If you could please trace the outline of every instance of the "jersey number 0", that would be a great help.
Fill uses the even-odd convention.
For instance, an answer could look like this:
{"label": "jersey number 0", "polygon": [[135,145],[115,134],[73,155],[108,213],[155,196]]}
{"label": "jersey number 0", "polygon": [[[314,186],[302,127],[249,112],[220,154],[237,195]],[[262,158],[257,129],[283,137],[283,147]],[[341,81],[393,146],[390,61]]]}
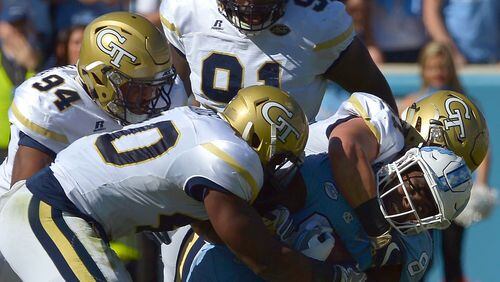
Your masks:
{"label": "jersey number 0", "polygon": [[133,165],[153,160],[163,155],[176,145],[179,137],[179,133],[171,121],[163,121],[156,123],[136,128],[127,129],[101,135],[95,140],[95,145],[101,157],[107,163],[116,166],[124,166]]}

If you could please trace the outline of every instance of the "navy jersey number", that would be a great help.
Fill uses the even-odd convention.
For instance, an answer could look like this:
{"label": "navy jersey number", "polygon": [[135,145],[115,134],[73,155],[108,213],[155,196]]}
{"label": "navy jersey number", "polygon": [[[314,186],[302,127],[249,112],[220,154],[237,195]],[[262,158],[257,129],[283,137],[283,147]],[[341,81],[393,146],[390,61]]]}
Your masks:
{"label": "navy jersey number", "polygon": [[[55,106],[57,107],[59,111],[63,111],[72,106],[72,102],[75,102],[81,99],[77,92],[72,90],[64,89],[57,89],[54,94],[58,97],[58,100],[54,101]],[[38,90],[43,92],[48,91],[63,84],[65,79],[57,75],[53,74],[40,79],[43,83],[39,82],[35,82],[32,87]]]}
{"label": "navy jersey number", "polygon": [[[244,85],[243,75],[245,70],[237,57],[232,55],[219,53],[213,53],[203,60],[202,64],[201,89],[206,97],[214,101],[225,103],[230,101]],[[277,87],[280,87],[280,68],[278,63],[269,61],[263,64],[257,71],[258,80],[262,81],[266,85]],[[216,78],[224,76],[226,80],[224,85],[217,86]]]}
{"label": "navy jersey number", "polygon": [[[164,121],[137,128],[128,129],[102,135],[97,138],[95,142],[96,147],[104,161],[109,164],[117,166],[125,166],[137,164],[152,160],[164,154],[170,149],[176,145],[179,137],[179,133],[171,121]],[[147,144],[141,144],[133,143],[130,148],[120,150],[116,148],[113,142],[122,137],[131,135],[136,137],[133,141],[138,142],[142,141],[141,134],[147,134],[151,130],[156,130],[161,137],[156,142]]]}

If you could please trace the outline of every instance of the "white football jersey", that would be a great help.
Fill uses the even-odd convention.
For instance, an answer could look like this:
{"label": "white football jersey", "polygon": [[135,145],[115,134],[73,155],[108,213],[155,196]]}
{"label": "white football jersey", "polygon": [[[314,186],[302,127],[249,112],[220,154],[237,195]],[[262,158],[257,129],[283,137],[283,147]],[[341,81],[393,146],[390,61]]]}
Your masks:
{"label": "white football jersey", "polygon": [[361,117],[377,139],[379,146],[378,154],[373,163],[385,163],[392,160],[395,155],[403,149],[404,145],[404,139],[399,118],[384,101],[377,97],[368,93],[356,92],[351,95],[350,98],[342,103],[337,111],[333,116],[310,125],[309,132],[309,136],[305,151],[307,155],[328,152],[329,139],[329,135],[333,127],[352,117]]}
{"label": "white football jersey", "polygon": [[185,55],[191,71],[190,78],[192,89],[198,101],[209,107],[222,110],[225,104],[235,96],[238,90],[244,87],[263,84],[282,88],[295,98],[302,107],[310,121],[314,120],[320,106],[326,87],[326,81],[323,75],[344,50],[350,45],[355,34],[351,18],[345,10],[345,6],[340,1],[324,1],[320,4],[315,1],[288,1],[284,16],[273,26],[253,36],[245,36],[219,12],[216,0],[164,0],[160,8],[161,18],[166,35],[171,44]]}
{"label": "white football jersey", "polygon": [[[79,80],[76,66],[69,66],[53,68],[42,72],[27,80],[16,89],[14,99],[9,112],[9,119],[11,123],[11,139],[9,145],[8,156],[0,167],[0,195],[9,190],[15,154],[18,148],[19,132],[22,132],[49,149],[57,153],[79,138],[95,133],[112,131],[122,128],[119,123],[100,108],[87,94]],[[172,107],[186,104],[187,98],[181,80],[177,79],[171,93]]]}
{"label": "white football jersey", "polygon": [[[203,200],[206,187],[231,193],[250,203],[256,198],[263,182],[263,171],[258,155],[247,143],[237,136],[232,128],[212,111],[196,108],[180,107],[164,113],[160,116],[138,124],[127,126],[118,131],[88,136],[80,139],[58,154],[56,159],[50,168],[71,202],[83,213],[90,216],[102,225],[108,236],[115,238],[136,231],[152,229],[168,230],[188,224],[194,219],[203,220],[208,219]],[[35,184],[27,184],[30,189],[36,196],[36,181],[32,180]]]}

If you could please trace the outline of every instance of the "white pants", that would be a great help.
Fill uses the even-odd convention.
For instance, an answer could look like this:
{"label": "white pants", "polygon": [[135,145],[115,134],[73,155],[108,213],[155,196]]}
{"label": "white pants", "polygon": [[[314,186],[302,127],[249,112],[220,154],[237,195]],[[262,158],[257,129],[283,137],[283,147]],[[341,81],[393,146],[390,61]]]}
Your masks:
{"label": "white pants", "polygon": [[[171,243],[167,245],[165,244],[161,244],[161,256],[164,269],[164,282],[172,282],[180,280],[180,269],[184,259],[183,253],[187,252],[186,247],[190,245],[190,243],[195,241],[193,239],[198,238],[193,233],[189,225],[180,228],[176,230],[174,234],[171,234]],[[186,238],[189,237],[195,237],[196,238]]]}
{"label": "white pants", "polygon": [[30,192],[23,181],[15,184],[5,197],[0,198],[0,251],[17,275],[24,281],[96,281],[131,281],[129,274],[114,252],[109,247],[88,222],[79,217],[60,211],[41,201]]}
{"label": "white pants", "polygon": [[[22,281],[20,279],[13,270],[7,262],[3,256],[1,252],[0,253],[0,282],[18,282]],[[1,208],[2,196],[6,194],[9,190],[8,188],[2,187],[0,184],[0,206]],[[0,226],[0,230],[1,232],[2,228],[8,228]]]}

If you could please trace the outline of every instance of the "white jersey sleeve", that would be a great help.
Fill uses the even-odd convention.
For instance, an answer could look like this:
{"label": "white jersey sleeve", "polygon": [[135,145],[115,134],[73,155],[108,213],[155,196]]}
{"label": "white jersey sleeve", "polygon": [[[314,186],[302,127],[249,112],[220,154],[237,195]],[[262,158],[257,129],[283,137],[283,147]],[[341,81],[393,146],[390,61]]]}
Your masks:
{"label": "white jersey sleeve", "polygon": [[66,67],[54,68],[43,72],[27,80],[16,89],[14,99],[9,112],[9,120],[21,131],[44,146],[57,153],[80,137],[104,130],[114,130],[121,127],[95,104],[77,80],[77,69],[73,66]]}
{"label": "white jersey sleeve", "polygon": [[181,38],[181,33],[178,27],[184,26],[189,23],[184,22],[187,18],[183,14],[187,13],[189,8],[184,1],[174,0],[163,0],[160,6],[160,18],[164,32],[170,44],[180,51],[185,54],[185,50],[184,45]]}
{"label": "white jersey sleeve", "polygon": [[366,93],[357,92],[351,95],[349,99],[341,104],[339,108],[335,114],[329,118],[316,122],[310,126],[310,132],[308,142],[306,146],[306,154],[314,154],[328,151],[329,135],[335,126],[353,117],[358,117],[362,118],[376,138],[379,145],[379,151],[374,163],[386,162],[391,160],[404,146],[404,139],[401,128],[401,124],[399,119],[385,102],[376,96]]}
{"label": "white jersey sleeve", "polygon": [[[245,145],[247,144],[230,142],[225,140],[216,140],[202,144],[184,153],[182,157],[178,157],[172,165],[172,167],[182,167],[185,178],[179,178],[183,182],[178,185],[183,188],[189,195],[197,200],[202,201],[206,188],[212,189],[233,194],[246,201],[251,203],[255,200],[263,183],[263,171],[258,156]],[[193,165],[194,159],[205,165]]]}

